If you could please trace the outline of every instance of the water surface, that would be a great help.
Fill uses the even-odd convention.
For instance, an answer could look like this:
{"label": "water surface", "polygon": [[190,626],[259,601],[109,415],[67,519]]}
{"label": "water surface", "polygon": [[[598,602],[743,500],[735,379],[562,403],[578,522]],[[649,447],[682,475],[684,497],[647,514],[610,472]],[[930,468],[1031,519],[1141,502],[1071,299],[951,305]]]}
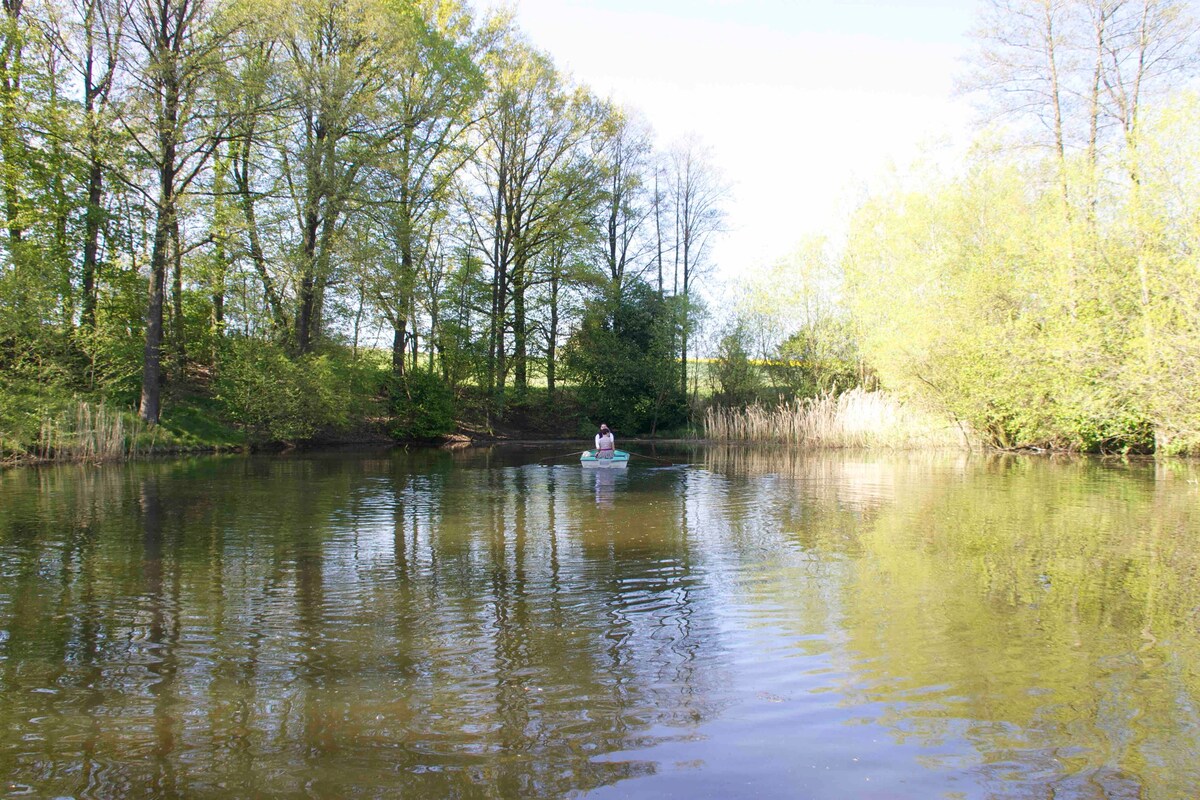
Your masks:
{"label": "water surface", "polygon": [[1192,798],[1200,782],[1200,488],[1194,466],[931,454],[812,454],[750,449],[692,448],[665,454],[689,465],[668,467],[643,459],[624,473],[535,464],[560,450],[508,447],[459,451],[381,451],[14,470],[0,473],[0,797],[819,798]]}

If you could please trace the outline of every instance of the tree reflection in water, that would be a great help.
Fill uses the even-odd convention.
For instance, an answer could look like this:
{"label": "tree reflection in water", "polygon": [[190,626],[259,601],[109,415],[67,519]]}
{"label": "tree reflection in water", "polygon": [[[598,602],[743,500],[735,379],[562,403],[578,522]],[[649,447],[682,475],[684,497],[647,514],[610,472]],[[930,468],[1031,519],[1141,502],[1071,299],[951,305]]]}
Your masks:
{"label": "tree reflection in water", "polygon": [[557,797],[616,784],[615,793],[648,796],[685,786],[693,796],[720,796],[749,780],[761,796],[846,797],[865,777],[849,762],[798,783],[796,765],[851,748],[892,780],[887,796],[920,797],[952,787],[968,796],[1118,796],[1176,797],[1199,782],[1196,705],[1198,640],[1197,489],[1189,468],[927,454],[822,454],[730,448],[692,452],[697,468],[585,472],[577,467],[538,468],[527,451],[441,452],[180,461],[127,466],[8,471],[0,480],[0,767],[14,788],[42,796],[304,796]]}

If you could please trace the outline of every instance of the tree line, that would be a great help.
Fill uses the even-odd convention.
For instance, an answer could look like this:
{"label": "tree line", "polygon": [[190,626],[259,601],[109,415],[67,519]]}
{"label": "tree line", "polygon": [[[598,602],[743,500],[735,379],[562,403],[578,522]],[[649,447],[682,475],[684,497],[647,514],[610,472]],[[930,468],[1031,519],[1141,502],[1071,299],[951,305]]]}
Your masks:
{"label": "tree line", "polygon": [[[686,138],[662,153],[643,118],[571,80],[502,13],[479,16],[460,0],[38,0],[5,2],[0,27],[0,370],[12,394],[70,390],[134,405],[144,421],[158,423],[167,400],[194,392],[212,394],[241,422],[282,429],[280,408],[297,417],[335,417],[381,374],[392,404],[419,415],[448,391],[475,391],[490,422],[526,400],[534,383],[552,400],[572,362],[601,399],[613,374],[638,369],[646,396],[637,426],[681,402],[694,338],[695,288],[709,266],[709,244],[721,228],[726,187],[697,138]],[[605,339],[578,335],[586,322],[610,334],[622,317],[654,329],[622,364],[584,346]],[[391,355],[378,364],[379,342]]]}

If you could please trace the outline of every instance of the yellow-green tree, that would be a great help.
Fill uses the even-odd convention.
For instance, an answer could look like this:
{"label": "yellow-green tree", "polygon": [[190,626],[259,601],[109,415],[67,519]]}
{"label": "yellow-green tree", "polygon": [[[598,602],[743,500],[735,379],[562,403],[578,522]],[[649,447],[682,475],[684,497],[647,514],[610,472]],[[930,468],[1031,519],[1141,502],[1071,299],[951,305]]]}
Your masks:
{"label": "yellow-green tree", "polygon": [[1200,111],[1194,98],[1183,98],[1146,118],[1137,142],[1140,179],[1127,180],[1128,149],[1105,162],[1111,179],[1098,194],[1094,218],[1062,205],[1056,159],[1030,164],[981,151],[960,176],[928,180],[922,189],[899,189],[866,202],[854,216],[845,256],[848,296],[869,358],[889,386],[928,398],[1002,446],[1044,446],[1074,449],[1179,451],[1194,448],[1200,437],[1195,388],[1180,375],[1195,374],[1198,347],[1194,204]]}

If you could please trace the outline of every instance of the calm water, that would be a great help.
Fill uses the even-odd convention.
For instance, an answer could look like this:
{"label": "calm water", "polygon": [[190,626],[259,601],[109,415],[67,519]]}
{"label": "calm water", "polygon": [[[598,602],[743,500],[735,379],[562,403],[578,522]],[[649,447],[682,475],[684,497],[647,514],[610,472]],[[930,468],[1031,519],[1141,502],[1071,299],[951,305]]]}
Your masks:
{"label": "calm water", "polygon": [[1200,472],[1192,466],[938,455],[796,454],[740,449],[679,450],[689,466],[659,467],[645,460],[621,474],[530,464],[560,447],[196,459],[124,466],[11,470],[0,474],[0,797],[843,798],[1193,798],[1200,784]]}

